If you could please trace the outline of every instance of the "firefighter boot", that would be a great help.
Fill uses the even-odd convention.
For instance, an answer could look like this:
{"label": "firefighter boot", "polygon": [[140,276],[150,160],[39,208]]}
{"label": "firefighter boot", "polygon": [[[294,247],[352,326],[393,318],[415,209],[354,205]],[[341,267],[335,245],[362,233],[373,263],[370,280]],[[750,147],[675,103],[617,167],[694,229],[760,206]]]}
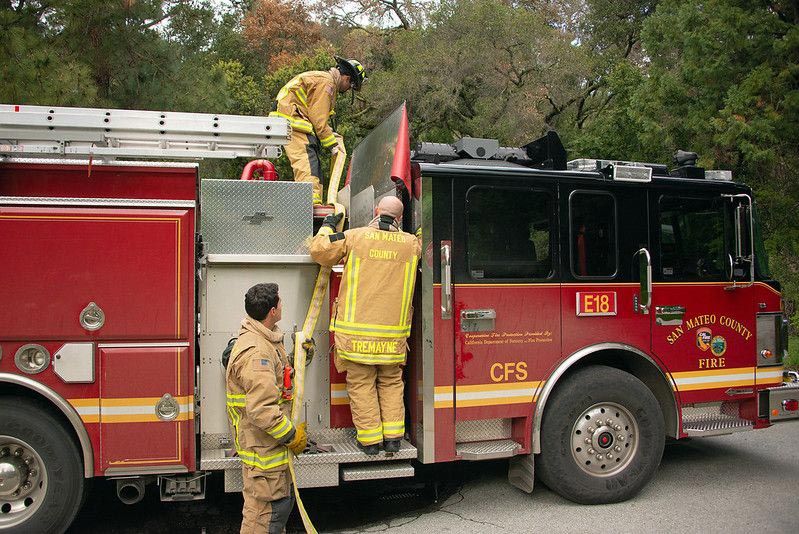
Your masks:
{"label": "firefighter boot", "polygon": [[363,451],[366,455],[373,456],[379,454],[379,444],[363,445],[359,442],[357,442],[358,448]]}
{"label": "firefighter boot", "polygon": [[384,442],[384,449],[386,453],[398,453],[400,449],[400,445],[401,441],[400,439],[386,439]]}

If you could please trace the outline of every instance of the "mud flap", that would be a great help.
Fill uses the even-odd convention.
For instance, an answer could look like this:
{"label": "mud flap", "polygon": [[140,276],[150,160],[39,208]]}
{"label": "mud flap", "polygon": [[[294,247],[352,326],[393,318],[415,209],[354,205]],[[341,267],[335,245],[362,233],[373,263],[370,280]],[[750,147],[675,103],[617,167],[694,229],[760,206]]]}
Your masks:
{"label": "mud flap", "polygon": [[534,486],[534,454],[515,456],[509,460],[508,480],[510,484],[527,493],[532,493]]}

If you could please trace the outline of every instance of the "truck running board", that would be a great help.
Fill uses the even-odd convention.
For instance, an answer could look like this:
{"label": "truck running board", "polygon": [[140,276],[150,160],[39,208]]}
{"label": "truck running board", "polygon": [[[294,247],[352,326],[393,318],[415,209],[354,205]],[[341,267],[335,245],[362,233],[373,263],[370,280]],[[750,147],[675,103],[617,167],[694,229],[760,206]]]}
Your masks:
{"label": "truck running board", "polygon": [[691,437],[704,437],[730,434],[734,432],[753,430],[753,421],[739,417],[740,407],[739,402],[714,402],[684,406],[682,410],[682,419],[683,431]]}
{"label": "truck running board", "polygon": [[504,458],[508,458],[514,456],[516,451],[521,448],[520,444],[510,439],[500,439],[502,440],[481,441],[456,444],[456,453],[461,459],[474,461]]}
{"label": "truck running board", "polygon": [[723,435],[741,431],[753,430],[753,425],[752,421],[738,418],[719,418],[715,419],[710,419],[702,421],[695,421],[683,424],[683,429],[690,437],[705,437]]}
{"label": "truck running board", "polygon": [[376,462],[369,464],[363,464],[347,465],[341,468],[341,481],[355,481],[379,479],[410,477],[414,476],[414,467],[408,462]]}

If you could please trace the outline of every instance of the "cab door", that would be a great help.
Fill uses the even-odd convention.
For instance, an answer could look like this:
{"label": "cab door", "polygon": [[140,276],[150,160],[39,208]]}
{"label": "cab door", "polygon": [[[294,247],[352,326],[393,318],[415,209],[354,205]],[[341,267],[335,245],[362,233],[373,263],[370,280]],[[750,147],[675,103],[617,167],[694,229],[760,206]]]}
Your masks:
{"label": "cab door", "polygon": [[650,336],[649,316],[639,313],[637,305],[641,298],[636,253],[642,248],[649,248],[647,217],[647,191],[638,183],[609,183],[604,181],[584,179],[579,181],[561,182],[560,190],[562,250],[569,252],[562,259],[562,299],[563,357],[583,351],[591,352],[605,348],[627,346],[645,353],[649,352]]}
{"label": "cab door", "polygon": [[511,439],[520,445],[516,452],[529,451],[530,443],[532,406],[538,386],[554,360],[559,357],[561,340],[559,275],[557,269],[557,198],[554,180],[504,176],[462,176],[453,178],[452,211],[452,262],[454,341],[454,384],[452,401],[455,411],[455,436],[458,457],[466,457],[470,442]]}
{"label": "cab door", "polygon": [[[697,193],[672,188],[653,192],[650,208],[654,218],[653,285],[651,316],[653,352],[669,367],[683,410],[683,430],[692,427],[691,418],[700,421],[717,417],[755,419],[755,361],[753,356],[756,350],[754,286],[739,281],[748,277],[749,271],[736,263],[734,212],[743,200],[714,193]],[[685,417],[696,410],[697,416]]]}

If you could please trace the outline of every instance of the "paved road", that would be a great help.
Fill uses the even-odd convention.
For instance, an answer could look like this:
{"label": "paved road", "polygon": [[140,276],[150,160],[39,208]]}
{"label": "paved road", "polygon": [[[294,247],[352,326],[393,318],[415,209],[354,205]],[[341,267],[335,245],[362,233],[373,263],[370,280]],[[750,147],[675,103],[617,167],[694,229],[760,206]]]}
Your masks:
{"label": "paved road", "polygon": [[[436,533],[621,532],[799,532],[799,423],[788,423],[765,430],[668,444],[657,477],[634,500],[615,505],[581,506],[566,501],[539,483],[532,495],[523,494],[506,484],[506,461],[440,466],[399,487],[386,488],[386,483],[363,483],[345,488],[304,491],[304,499],[320,532],[390,532],[394,534]],[[202,533],[238,533],[242,496],[222,493],[220,477],[210,481],[207,502],[159,503],[154,491],[136,506],[121,505],[113,494],[113,486],[104,482],[99,483],[69,533]],[[424,477],[442,478],[436,502],[432,485],[424,482]],[[289,533],[302,529],[298,517],[292,516]]]}

